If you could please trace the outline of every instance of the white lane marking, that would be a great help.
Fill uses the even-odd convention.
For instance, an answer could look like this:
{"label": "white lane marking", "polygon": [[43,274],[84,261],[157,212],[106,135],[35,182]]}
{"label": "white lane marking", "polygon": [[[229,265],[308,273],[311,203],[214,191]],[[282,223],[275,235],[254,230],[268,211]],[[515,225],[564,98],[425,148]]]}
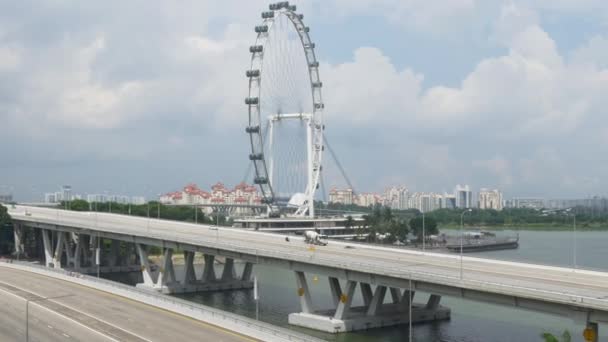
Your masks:
{"label": "white lane marking", "polygon": [[66,334],[67,333],[62,333],[63,336],[67,338],[70,338],[70,335]]}
{"label": "white lane marking", "polygon": [[[115,339],[110,336],[103,334],[103,333],[73,319],[63,315],[62,314],[43,306],[36,302],[30,302],[30,305],[39,307],[56,315],[64,319],[71,321],[76,324],[81,326],[103,337],[115,342],[122,342]],[[3,292],[22,300],[26,301],[24,298],[16,294],[4,289],[0,288],[0,292]],[[3,282],[0,282],[9,285]]]}
{"label": "white lane marking", "polygon": [[47,326],[49,329],[53,329],[53,326],[47,324]]}
{"label": "white lane marking", "polygon": [[[123,331],[128,334],[132,335],[141,339],[145,341],[152,342],[151,340],[143,337],[124,328],[117,326],[91,314],[84,312],[64,303],[57,301],[58,297],[57,299],[49,299],[48,301],[61,305],[65,307],[81,314],[95,319],[98,321],[115,328]],[[67,317],[59,313],[45,307],[41,305],[39,306],[73,321],[79,324],[79,322]],[[39,293],[29,290],[25,290],[28,292],[36,295],[40,297],[45,297]],[[11,286],[15,286],[4,282],[0,280],[0,283]],[[117,296],[110,293],[118,299],[122,299],[124,297]],[[94,329],[88,327],[81,323],[80,324],[92,330]],[[62,282],[66,280],[58,279],[59,282]],[[107,336],[100,332],[99,333],[105,336]],[[143,326],[148,327],[144,323]],[[36,303],[34,302],[30,302],[31,304]]]}

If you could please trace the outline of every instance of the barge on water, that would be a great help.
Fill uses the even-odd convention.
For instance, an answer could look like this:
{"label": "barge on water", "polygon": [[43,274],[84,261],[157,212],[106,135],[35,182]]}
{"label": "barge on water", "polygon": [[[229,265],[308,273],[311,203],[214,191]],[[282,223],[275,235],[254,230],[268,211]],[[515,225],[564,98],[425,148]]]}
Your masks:
{"label": "barge on water", "polygon": [[492,233],[484,231],[474,231],[472,232],[465,232],[461,241],[460,237],[453,239],[448,243],[446,245],[447,250],[451,252],[461,252],[466,253],[488,251],[511,249],[517,249],[519,245],[519,234],[515,237],[496,237],[496,235]]}

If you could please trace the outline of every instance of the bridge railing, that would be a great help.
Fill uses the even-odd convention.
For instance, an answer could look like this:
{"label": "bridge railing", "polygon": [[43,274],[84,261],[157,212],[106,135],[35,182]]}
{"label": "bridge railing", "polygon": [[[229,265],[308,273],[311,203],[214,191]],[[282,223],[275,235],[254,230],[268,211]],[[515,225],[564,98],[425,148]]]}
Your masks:
{"label": "bridge railing", "polygon": [[[149,304],[160,303],[167,307],[177,309],[172,311],[188,315],[190,313],[199,313],[206,317],[212,319],[206,321],[212,324],[220,322],[227,322],[243,328],[252,329],[263,334],[260,336],[271,336],[274,340],[302,342],[307,341],[323,341],[310,336],[295,332],[267,323],[231,313],[186,300],[141,289],[131,286],[100,278],[84,275],[80,273],[60,269],[48,268],[43,266],[21,261],[16,261],[12,259],[0,259],[0,261],[15,268],[24,269],[40,274],[61,276],[71,278],[77,282],[80,280],[94,284],[102,285],[103,290],[122,296],[129,293],[134,295],[127,298],[139,297],[149,299],[143,301]],[[222,323],[217,325],[225,327]]]}

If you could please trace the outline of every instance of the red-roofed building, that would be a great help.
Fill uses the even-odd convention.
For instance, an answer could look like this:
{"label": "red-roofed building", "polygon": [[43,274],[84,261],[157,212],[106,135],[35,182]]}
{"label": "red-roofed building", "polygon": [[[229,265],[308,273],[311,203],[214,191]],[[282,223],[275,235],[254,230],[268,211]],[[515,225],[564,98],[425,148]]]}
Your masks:
{"label": "red-roofed building", "polygon": [[211,186],[211,191],[209,192],[202,190],[194,183],[188,184],[184,187],[182,191],[173,192],[160,196],[160,202],[167,204],[179,204],[184,205],[207,204],[217,204],[221,203],[228,204],[261,204],[261,199],[256,187],[243,182],[236,185],[233,190],[228,189],[223,183],[218,182]]}

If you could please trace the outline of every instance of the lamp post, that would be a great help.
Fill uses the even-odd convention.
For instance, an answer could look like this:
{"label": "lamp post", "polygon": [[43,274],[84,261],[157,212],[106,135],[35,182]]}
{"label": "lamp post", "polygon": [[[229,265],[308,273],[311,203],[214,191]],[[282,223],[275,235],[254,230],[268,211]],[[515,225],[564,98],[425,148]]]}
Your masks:
{"label": "lamp post", "polygon": [[422,213],[422,234],[423,240],[422,238],[423,248],[423,252],[425,252],[425,239],[426,241],[425,234],[425,215],[423,211]]}
{"label": "lamp post", "polygon": [[461,217],[461,223],[460,242],[460,278],[462,281],[463,277],[463,233],[464,223],[463,218],[464,220],[464,215],[468,212],[472,212],[471,208],[468,209],[462,212]]}
{"label": "lamp post", "polygon": [[572,213],[573,221],[573,270],[577,270],[577,240],[576,221],[576,215],[573,211]]}

